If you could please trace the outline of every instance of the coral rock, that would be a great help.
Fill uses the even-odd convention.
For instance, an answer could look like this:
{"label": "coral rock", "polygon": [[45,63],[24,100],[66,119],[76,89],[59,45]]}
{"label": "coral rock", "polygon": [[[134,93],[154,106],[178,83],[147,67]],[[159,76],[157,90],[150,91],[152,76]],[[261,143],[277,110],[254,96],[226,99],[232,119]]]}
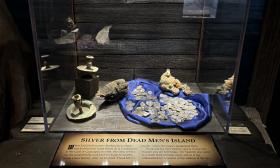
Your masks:
{"label": "coral rock", "polygon": [[217,92],[221,94],[225,94],[230,91],[232,90],[233,86],[234,79],[234,75],[231,76],[231,77],[225,80],[224,79],[224,84],[221,86],[217,87]]}
{"label": "coral rock", "polygon": [[186,84],[183,84],[177,79],[171,75],[170,69],[167,69],[166,72],[161,75],[160,82],[159,81],[161,89],[172,92],[174,95],[178,95],[180,91],[181,88],[186,95],[192,94],[191,93],[190,87]]}

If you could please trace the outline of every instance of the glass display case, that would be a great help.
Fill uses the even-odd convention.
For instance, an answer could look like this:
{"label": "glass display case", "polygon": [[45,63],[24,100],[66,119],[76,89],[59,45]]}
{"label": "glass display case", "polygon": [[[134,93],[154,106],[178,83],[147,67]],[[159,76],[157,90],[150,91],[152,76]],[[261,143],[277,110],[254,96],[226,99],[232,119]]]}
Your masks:
{"label": "glass display case", "polygon": [[[203,0],[199,1],[185,0],[60,0],[29,0],[34,42],[41,95],[42,113],[44,119],[46,132],[159,132],[163,133],[186,132],[211,133],[227,133],[231,120],[235,84],[238,77],[238,71],[247,19],[248,4],[247,0]],[[47,120],[48,117],[54,117],[54,121],[49,124]]]}

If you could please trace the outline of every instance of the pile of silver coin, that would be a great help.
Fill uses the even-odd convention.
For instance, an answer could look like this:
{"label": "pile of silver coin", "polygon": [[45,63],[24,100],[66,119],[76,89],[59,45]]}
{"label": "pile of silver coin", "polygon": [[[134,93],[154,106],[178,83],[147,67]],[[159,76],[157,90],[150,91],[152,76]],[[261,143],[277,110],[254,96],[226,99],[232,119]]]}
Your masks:
{"label": "pile of silver coin", "polygon": [[197,110],[195,105],[193,104],[191,100],[186,100],[182,98],[178,97],[170,97],[166,95],[162,94],[160,94],[160,102],[163,104],[162,109],[168,112],[168,117],[169,115],[170,120],[176,123],[180,123],[185,121],[187,120],[191,120],[198,115],[198,110]]}
{"label": "pile of silver coin", "polygon": [[127,101],[126,105],[126,109],[130,111],[132,111],[132,113],[138,115],[142,117],[148,117],[150,118],[152,122],[158,122],[163,121],[168,119],[168,118],[165,111],[162,110],[161,107],[160,103],[156,100],[146,100],[148,101],[143,101],[133,110],[134,107],[130,107],[133,105],[134,106],[135,104],[131,101]]}
{"label": "pile of silver coin", "polygon": [[154,122],[167,121],[168,117],[172,122],[177,123],[181,123],[188,120],[191,120],[198,115],[198,111],[196,107],[191,100],[186,100],[182,98],[178,97],[171,97],[164,94],[160,94],[159,99],[159,100],[154,96],[152,91],[147,91],[140,85],[139,84],[132,92],[136,100],[141,100],[141,104],[140,102],[135,108],[135,103],[131,101],[127,101],[126,104],[126,109],[134,114],[138,115],[142,117],[149,117],[153,123]]}
{"label": "pile of silver coin", "polygon": [[127,101],[126,104],[126,108],[128,111],[132,111],[135,105],[135,103],[131,101]]}
{"label": "pile of silver coin", "polygon": [[137,100],[154,100],[157,98],[154,96],[152,91],[147,91],[144,89],[142,85],[138,85],[132,92],[132,94],[135,98]]}

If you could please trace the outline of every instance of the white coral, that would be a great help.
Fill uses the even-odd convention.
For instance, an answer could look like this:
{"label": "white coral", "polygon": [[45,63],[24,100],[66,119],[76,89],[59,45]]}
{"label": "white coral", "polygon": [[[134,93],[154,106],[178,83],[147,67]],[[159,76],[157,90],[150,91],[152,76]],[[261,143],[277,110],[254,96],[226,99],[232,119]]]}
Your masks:
{"label": "white coral", "polygon": [[161,89],[172,92],[174,95],[178,95],[180,91],[181,88],[186,95],[187,95],[191,94],[191,90],[189,86],[187,84],[183,84],[177,79],[171,75],[170,69],[167,69],[166,72],[165,72],[161,75],[160,82],[159,81]]}

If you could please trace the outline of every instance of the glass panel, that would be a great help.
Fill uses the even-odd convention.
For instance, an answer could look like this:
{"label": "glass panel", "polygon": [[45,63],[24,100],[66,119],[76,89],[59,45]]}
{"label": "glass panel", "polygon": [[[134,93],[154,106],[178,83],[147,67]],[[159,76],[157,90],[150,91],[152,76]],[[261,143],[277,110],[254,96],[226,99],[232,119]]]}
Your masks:
{"label": "glass panel", "polygon": [[[33,11],[34,34],[37,38],[35,46],[37,45],[42,94],[46,107],[46,116],[56,118],[49,130],[59,132],[70,131],[119,132],[172,132],[193,131],[203,133],[223,133],[225,126],[229,124],[230,114],[229,109],[232,91],[231,79],[223,86],[223,81],[234,74],[239,49],[242,45],[240,37],[243,37],[242,31],[245,23],[247,2],[239,0],[205,0],[201,1],[179,0],[125,0],[94,0],[90,1],[72,0],[47,1],[43,0],[30,0],[31,11]],[[106,84],[117,79],[125,79],[116,81],[104,88]],[[147,99],[153,99],[152,104]],[[128,81],[128,92],[126,87]],[[219,91],[216,89],[221,86]]]}
{"label": "glass panel", "polygon": [[243,30],[246,23],[247,1],[238,1],[224,0],[219,3],[217,15],[216,19],[208,19],[202,20],[202,26],[203,32],[201,35],[201,52],[199,55],[199,66],[198,81],[201,91],[212,94],[212,104],[217,116],[223,127],[228,126],[231,115],[230,109],[233,92],[234,80],[236,68],[236,63],[239,63],[240,58],[238,55],[242,49]]}
{"label": "glass panel", "polygon": [[35,46],[37,47],[37,57],[40,74],[41,87],[45,109],[45,117],[52,117],[56,118],[62,109],[73,89],[74,85],[76,60],[76,55],[75,40],[78,30],[75,25],[73,19],[72,2],[68,0],[61,0],[57,1],[53,0],[31,0],[30,5],[32,14],[31,15],[33,23],[33,35],[37,38]]}

